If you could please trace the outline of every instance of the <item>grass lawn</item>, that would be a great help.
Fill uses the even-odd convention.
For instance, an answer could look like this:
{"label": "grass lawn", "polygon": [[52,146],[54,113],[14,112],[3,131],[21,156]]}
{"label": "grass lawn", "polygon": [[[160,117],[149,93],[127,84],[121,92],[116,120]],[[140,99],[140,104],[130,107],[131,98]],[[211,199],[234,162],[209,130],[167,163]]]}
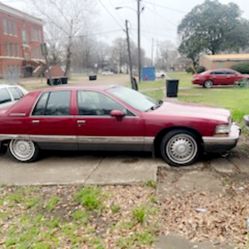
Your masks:
{"label": "grass lawn", "polygon": [[[168,74],[170,78],[179,79],[180,81],[179,88],[179,92],[178,96],[180,101],[192,103],[198,103],[212,106],[217,107],[221,107],[228,108],[232,113],[233,117],[237,122],[241,122],[244,114],[249,113],[249,88],[229,87],[218,87],[210,89],[205,89],[201,87],[195,86],[191,84],[192,75],[182,72],[173,72]],[[145,82],[141,83],[140,87],[141,91],[153,97],[158,99],[162,99],[165,97],[164,90],[164,81],[159,81],[157,82]]]}
{"label": "grass lawn", "polygon": [[87,248],[91,249],[118,248],[122,249],[139,248],[149,249],[153,247],[154,242],[158,235],[159,213],[159,208],[155,193],[155,183],[148,182],[145,186],[113,186],[100,187],[88,186],[84,187],[76,186],[51,186],[29,187],[0,187],[0,248],[19,249],[53,249],[62,248],[66,249]]}

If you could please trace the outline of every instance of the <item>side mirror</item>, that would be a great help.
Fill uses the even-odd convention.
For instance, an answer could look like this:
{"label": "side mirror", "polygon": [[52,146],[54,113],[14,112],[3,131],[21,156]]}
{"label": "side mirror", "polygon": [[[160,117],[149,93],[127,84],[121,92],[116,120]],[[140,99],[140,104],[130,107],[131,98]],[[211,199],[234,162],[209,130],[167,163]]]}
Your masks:
{"label": "side mirror", "polygon": [[118,119],[122,119],[125,115],[125,113],[119,110],[112,110],[110,114],[111,116],[117,118]]}

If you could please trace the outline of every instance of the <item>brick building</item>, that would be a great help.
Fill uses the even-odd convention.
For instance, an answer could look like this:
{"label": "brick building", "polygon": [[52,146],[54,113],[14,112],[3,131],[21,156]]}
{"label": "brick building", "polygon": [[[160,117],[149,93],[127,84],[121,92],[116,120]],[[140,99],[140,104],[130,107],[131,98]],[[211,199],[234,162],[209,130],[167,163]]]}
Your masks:
{"label": "brick building", "polygon": [[43,25],[42,20],[32,16],[8,6],[0,3],[0,77],[5,78],[31,76],[34,69],[40,65],[44,63],[44,61],[41,52],[40,45],[43,41]]}

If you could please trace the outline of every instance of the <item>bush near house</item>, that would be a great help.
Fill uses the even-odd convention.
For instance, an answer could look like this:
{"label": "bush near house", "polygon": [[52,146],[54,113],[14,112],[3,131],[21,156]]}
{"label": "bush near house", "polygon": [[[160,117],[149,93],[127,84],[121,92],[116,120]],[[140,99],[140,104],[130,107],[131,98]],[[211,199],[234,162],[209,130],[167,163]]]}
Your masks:
{"label": "bush near house", "polygon": [[244,62],[242,63],[237,64],[233,66],[232,65],[232,69],[237,71],[243,74],[249,74],[249,62]]}
{"label": "bush near house", "polygon": [[186,72],[189,73],[195,74],[196,72],[198,74],[203,72],[207,70],[206,69],[204,66],[197,66],[195,70],[193,69],[195,68],[191,67],[186,68]]}

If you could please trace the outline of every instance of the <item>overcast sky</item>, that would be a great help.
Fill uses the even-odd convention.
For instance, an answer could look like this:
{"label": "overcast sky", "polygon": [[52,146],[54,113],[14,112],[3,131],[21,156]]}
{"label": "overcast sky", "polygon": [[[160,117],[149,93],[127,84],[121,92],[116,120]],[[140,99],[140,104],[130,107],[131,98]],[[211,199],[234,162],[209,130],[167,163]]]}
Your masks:
{"label": "overcast sky", "polygon": [[[142,47],[146,49],[146,55],[150,57],[151,54],[152,40],[154,40],[154,50],[157,42],[169,40],[176,44],[177,44],[177,26],[186,13],[187,13],[196,5],[204,2],[200,0],[142,0],[141,5],[145,7],[145,8],[141,16],[141,24],[142,34],[141,39]],[[97,33],[104,32],[101,34],[96,35],[99,39],[110,42],[114,39],[121,36],[126,37],[122,29],[126,18],[130,21],[131,29],[131,37],[136,43],[137,39],[137,33],[136,4],[136,0],[95,0],[98,4],[96,11],[97,15],[92,17],[97,19],[98,26],[94,28],[93,33]],[[24,0],[0,0],[4,3],[16,8],[29,12],[29,9]],[[239,5],[240,8],[243,12],[243,16],[249,19],[249,7],[248,0],[234,0],[233,2]],[[123,6],[125,8],[118,10],[114,9],[119,6]],[[219,0],[223,3],[229,3],[229,0]],[[41,1],[43,0],[36,0]]]}

